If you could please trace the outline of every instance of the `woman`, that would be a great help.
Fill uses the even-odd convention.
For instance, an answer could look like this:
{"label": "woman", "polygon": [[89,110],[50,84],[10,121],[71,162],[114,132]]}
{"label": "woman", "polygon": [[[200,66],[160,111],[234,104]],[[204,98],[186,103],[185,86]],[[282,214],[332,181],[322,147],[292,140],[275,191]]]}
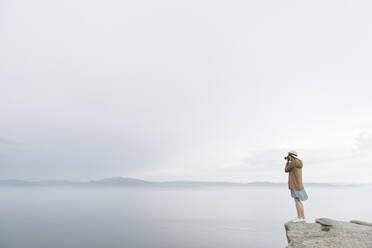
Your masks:
{"label": "woman", "polygon": [[288,187],[290,190],[292,198],[294,198],[297,212],[297,218],[290,221],[297,222],[306,221],[304,214],[304,209],[303,205],[301,201],[304,201],[308,199],[307,194],[302,183],[302,170],[303,164],[301,160],[297,158],[297,152],[292,150],[288,152],[288,156],[285,158],[287,161],[285,168],[285,172],[288,173]]}

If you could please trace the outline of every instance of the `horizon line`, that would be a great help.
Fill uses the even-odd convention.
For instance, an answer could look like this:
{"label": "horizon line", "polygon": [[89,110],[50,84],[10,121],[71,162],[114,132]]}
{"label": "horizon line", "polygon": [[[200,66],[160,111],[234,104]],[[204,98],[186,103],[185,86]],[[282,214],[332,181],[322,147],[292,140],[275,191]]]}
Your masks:
{"label": "horizon line", "polygon": [[[158,181],[148,180],[140,178],[130,177],[123,177],[119,176],[117,177],[104,177],[99,179],[81,180],[59,179],[51,179],[31,180],[10,178],[6,179],[0,179],[0,181],[11,181],[36,182],[51,182],[62,181],[75,183],[94,182],[101,181],[107,179],[130,179],[142,181],[152,183],[160,183],[183,182],[188,182],[209,183],[227,183],[238,184],[259,183],[263,183],[282,184],[286,184],[289,182],[285,181],[247,181],[243,182],[239,181],[240,182],[230,181],[212,181],[194,180],[190,179],[178,180],[166,180]],[[308,182],[302,182],[305,184],[354,184],[352,185],[359,184],[372,184],[372,182],[316,182],[310,181]]]}

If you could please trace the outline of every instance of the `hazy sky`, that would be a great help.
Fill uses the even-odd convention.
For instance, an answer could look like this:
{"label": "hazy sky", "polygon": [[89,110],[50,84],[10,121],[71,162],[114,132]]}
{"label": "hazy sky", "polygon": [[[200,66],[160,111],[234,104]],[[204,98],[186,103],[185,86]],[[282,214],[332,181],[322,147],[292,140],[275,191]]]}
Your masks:
{"label": "hazy sky", "polygon": [[287,181],[283,158],[289,149],[296,149],[304,162],[303,181],[323,182],[372,182],[372,4],[368,1],[273,1],[223,1],[201,0],[182,1],[146,0],[130,1],[108,0],[104,1],[80,0],[52,1],[1,0],[0,8],[0,180],[13,178],[30,180],[51,179],[87,180],[113,176],[136,177],[150,180],[263,181]]}

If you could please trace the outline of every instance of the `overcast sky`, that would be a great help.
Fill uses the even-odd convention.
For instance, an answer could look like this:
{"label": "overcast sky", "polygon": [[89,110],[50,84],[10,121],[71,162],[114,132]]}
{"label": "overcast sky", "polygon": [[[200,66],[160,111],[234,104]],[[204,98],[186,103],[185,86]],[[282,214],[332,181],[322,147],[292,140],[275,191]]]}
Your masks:
{"label": "overcast sky", "polygon": [[304,182],[372,182],[372,4],[368,1],[273,1],[157,0],[119,1],[69,0],[65,1],[33,0],[1,0],[0,8],[0,179],[20,179],[33,180],[56,179],[89,180],[115,176],[132,177],[160,181],[164,180],[247,181],[287,181],[283,158],[288,150],[296,149],[304,163],[303,176]]}

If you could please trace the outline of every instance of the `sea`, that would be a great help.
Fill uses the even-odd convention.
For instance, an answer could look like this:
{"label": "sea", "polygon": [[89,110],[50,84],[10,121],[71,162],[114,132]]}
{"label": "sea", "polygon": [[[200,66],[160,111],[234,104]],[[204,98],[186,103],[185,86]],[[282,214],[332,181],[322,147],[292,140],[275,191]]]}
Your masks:
{"label": "sea", "polygon": [[[164,187],[160,188],[120,187],[81,187],[60,186],[56,187],[0,187],[0,248],[244,248],[261,248],[286,247],[287,242],[284,224],[296,216],[295,204],[287,187],[282,186],[220,187]],[[316,218],[324,217],[347,221],[355,219],[372,222],[372,186],[305,187],[309,198],[303,202],[307,222],[314,222]]]}

